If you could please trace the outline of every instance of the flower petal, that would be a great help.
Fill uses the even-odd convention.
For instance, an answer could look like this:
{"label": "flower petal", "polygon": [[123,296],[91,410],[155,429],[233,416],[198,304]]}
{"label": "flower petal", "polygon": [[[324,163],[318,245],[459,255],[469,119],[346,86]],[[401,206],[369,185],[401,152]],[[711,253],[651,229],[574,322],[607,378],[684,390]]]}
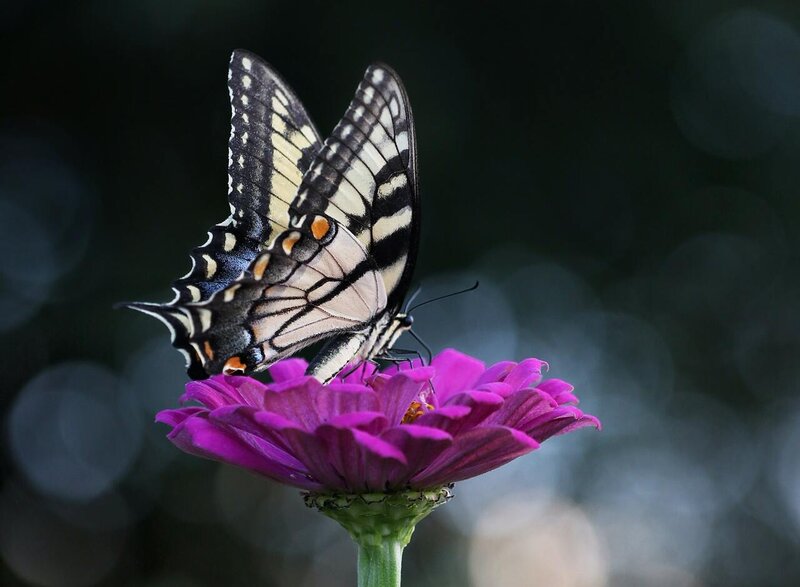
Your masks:
{"label": "flower petal", "polygon": [[315,394],[313,400],[320,422],[325,423],[338,415],[356,412],[376,412],[381,410],[377,394],[369,387],[361,384],[347,383],[331,383],[323,391]]}
{"label": "flower petal", "polygon": [[270,386],[264,397],[263,406],[265,410],[278,414],[299,425],[310,432],[321,424],[322,420],[317,412],[315,398],[317,394],[324,392],[322,384],[311,376],[292,379],[290,383],[283,383]]}
{"label": "flower petal", "polygon": [[162,410],[156,414],[155,422],[162,423],[175,427],[186,419],[204,412],[208,412],[206,408],[197,406],[192,406],[183,408]]}
{"label": "flower petal", "polygon": [[430,366],[401,372],[382,383],[377,391],[382,410],[391,426],[400,424],[412,401],[419,400],[421,392],[429,387],[431,378],[434,372]]}
{"label": "flower petal", "polygon": [[259,425],[271,431],[276,437],[280,438],[280,446],[285,447],[286,451],[302,463],[308,470],[312,478],[327,488],[338,490],[347,490],[342,478],[333,466],[328,456],[326,446],[317,435],[308,431],[277,414],[266,412],[255,412],[253,416],[254,421]]}
{"label": "flower petal", "polygon": [[400,449],[374,435],[355,429],[324,424],[316,431],[316,436],[327,451],[327,458],[342,480],[347,491],[385,491],[388,471],[398,466],[406,466],[406,460]]}
{"label": "flower petal", "polygon": [[391,444],[399,449],[405,457],[407,462],[404,466],[397,466],[388,471],[386,477],[386,488],[395,488],[404,487],[408,482],[410,478],[428,465],[453,443],[453,437],[445,431],[415,424],[409,424],[394,427],[387,430],[381,435],[381,439]]}
{"label": "flower petal", "polygon": [[577,408],[572,406],[564,406],[556,409],[547,414],[535,418],[524,424],[524,430],[532,437],[541,442],[553,436],[563,434],[581,428],[588,426],[593,426],[598,429],[602,428],[599,420],[593,416],[587,415]]}
{"label": "flower petal", "polygon": [[546,362],[534,358],[530,358],[522,361],[515,366],[506,376],[502,381],[516,389],[524,388],[541,381],[542,375],[542,370],[549,368]]}
{"label": "flower petal", "polygon": [[315,490],[322,487],[308,476],[305,471],[287,467],[270,459],[233,433],[218,426],[204,418],[195,417],[186,419],[167,436],[174,444],[186,452],[198,456],[228,463],[256,472],[280,482],[306,489]]}
{"label": "flower petal", "polygon": [[440,403],[446,400],[449,395],[472,388],[486,369],[481,361],[452,349],[446,349],[432,359],[431,365],[436,371],[433,381],[433,387]]}
{"label": "flower petal", "polygon": [[387,428],[388,422],[385,416],[382,412],[357,412],[353,413],[341,414],[331,419],[328,423],[333,426],[339,428],[350,428],[363,431],[374,435],[378,435]]}
{"label": "flower petal", "polygon": [[484,422],[495,412],[503,406],[505,400],[499,395],[488,391],[472,390],[452,395],[447,401],[446,406],[466,406],[470,408],[470,412],[468,416],[460,420],[457,430],[447,430],[452,434],[460,433],[466,430]]}
{"label": "flower petal", "polygon": [[346,366],[334,380],[334,382],[363,384],[376,373],[377,367],[371,362],[364,361],[354,368],[353,369],[350,365]]}
{"label": "flower petal", "polygon": [[219,378],[230,391],[232,399],[243,404],[258,408],[263,407],[263,400],[268,389],[266,385],[250,377],[240,376],[214,376]]}
{"label": "flower petal", "polygon": [[303,376],[308,366],[305,360],[298,358],[291,358],[282,360],[268,367],[268,371],[274,383],[280,383],[292,380]]}
{"label": "flower petal", "polygon": [[206,380],[192,381],[186,383],[185,392],[181,397],[181,402],[196,401],[200,403],[209,409],[214,409],[222,406],[240,402],[240,398],[238,394],[232,386],[226,382],[224,376],[214,376]]}
{"label": "flower petal", "polygon": [[539,443],[519,430],[497,426],[474,428],[455,438],[453,444],[423,471],[411,479],[412,487],[425,488],[461,480],[476,476],[496,468],[537,448]]}
{"label": "flower petal", "polygon": [[506,426],[518,429],[524,430],[527,423],[538,417],[549,413],[558,407],[557,403],[547,394],[534,388],[522,388],[505,399],[501,407],[487,418],[486,424]]}
{"label": "flower petal", "polygon": [[576,396],[572,394],[574,387],[567,382],[560,379],[553,378],[540,383],[535,387],[549,394],[559,405],[568,404],[577,404],[579,400]]}
{"label": "flower petal", "polygon": [[502,382],[505,378],[518,363],[511,361],[502,361],[493,365],[484,371],[476,383],[476,386],[480,386],[487,383],[498,382]]}

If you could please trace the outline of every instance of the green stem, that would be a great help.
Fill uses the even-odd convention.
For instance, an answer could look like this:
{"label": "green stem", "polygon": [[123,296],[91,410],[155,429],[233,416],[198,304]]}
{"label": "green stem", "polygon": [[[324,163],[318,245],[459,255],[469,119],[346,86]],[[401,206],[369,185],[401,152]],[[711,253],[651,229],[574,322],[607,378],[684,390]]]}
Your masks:
{"label": "green stem", "polygon": [[402,557],[404,546],[401,542],[393,540],[386,540],[378,545],[358,545],[358,587],[401,587],[401,571]]}
{"label": "green stem", "polygon": [[358,587],[401,587],[401,567],[403,550],[410,541],[416,525],[437,507],[447,502],[452,496],[450,485],[423,490],[411,490],[398,492],[353,494],[333,493],[328,494],[306,493],[304,499],[307,506],[314,508],[336,521],[344,527],[358,546]]}

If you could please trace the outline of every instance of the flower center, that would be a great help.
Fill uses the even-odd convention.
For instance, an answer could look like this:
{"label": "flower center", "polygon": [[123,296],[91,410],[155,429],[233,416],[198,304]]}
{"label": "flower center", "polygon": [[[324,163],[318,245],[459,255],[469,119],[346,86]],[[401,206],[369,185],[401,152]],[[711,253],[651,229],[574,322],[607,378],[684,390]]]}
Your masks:
{"label": "flower center", "polygon": [[427,411],[434,409],[434,406],[428,403],[423,403],[415,400],[411,402],[406,412],[401,421],[402,424],[409,424],[413,422]]}

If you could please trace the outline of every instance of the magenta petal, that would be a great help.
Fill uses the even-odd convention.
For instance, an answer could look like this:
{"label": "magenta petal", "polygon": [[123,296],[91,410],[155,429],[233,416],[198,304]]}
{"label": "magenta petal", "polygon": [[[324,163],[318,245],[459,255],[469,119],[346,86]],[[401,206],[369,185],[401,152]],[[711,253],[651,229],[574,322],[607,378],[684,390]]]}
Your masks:
{"label": "magenta petal", "polygon": [[429,382],[433,374],[433,370],[428,367],[404,371],[393,376],[379,387],[378,394],[382,410],[386,416],[390,426],[400,424],[412,401],[419,401],[421,392],[430,386]]}
{"label": "magenta petal", "polygon": [[234,403],[239,403],[239,397],[234,388],[227,383],[223,376],[214,376],[208,379],[200,381],[191,381],[186,384],[185,388],[185,392],[181,397],[181,402],[197,401],[209,409],[213,409]]}
{"label": "magenta petal", "polygon": [[[283,417],[259,410],[250,406],[238,405],[220,407],[209,414],[210,420],[260,438],[282,449],[287,450],[284,439],[277,431],[281,426],[295,426]],[[266,418],[271,418],[271,425],[265,426],[263,423]]]}
{"label": "magenta petal", "polygon": [[547,363],[534,358],[530,358],[518,363],[506,376],[503,381],[514,388],[519,389],[534,385],[540,381],[542,377],[542,370],[548,367]]}
{"label": "magenta petal", "polygon": [[291,358],[282,360],[268,367],[268,371],[274,383],[280,383],[293,380],[304,375],[308,365],[305,360],[297,358]]}
{"label": "magenta petal", "polygon": [[280,416],[266,412],[254,413],[254,420],[260,425],[272,430],[274,434],[281,438],[281,445],[307,468],[312,478],[327,488],[338,490],[346,490],[347,488],[342,478],[333,466],[327,454],[327,446],[314,434],[292,424]]}
{"label": "magenta petal", "polygon": [[396,447],[404,454],[407,461],[406,466],[398,466],[389,471],[386,481],[387,488],[403,487],[407,484],[410,478],[428,465],[440,454],[452,444],[454,437],[442,430],[414,424],[395,426],[381,434],[381,438]]}
{"label": "magenta petal", "polygon": [[195,455],[232,464],[256,472],[280,482],[311,490],[317,489],[321,486],[309,478],[305,471],[287,467],[269,459],[263,454],[231,432],[217,426],[203,418],[188,418],[167,437],[177,446],[186,452]]}
{"label": "magenta petal", "polygon": [[415,487],[431,487],[476,476],[496,468],[537,448],[539,443],[522,432],[515,429],[499,427],[481,427],[475,428],[455,438],[453,444],[422,472],[410,480]]}
{"label": "magenta petal", "polygon": [[315,435],[326,449],[329,462],[343,481],[346,489],[350,491],[385,491],[388,473],[397,467],[406,465],[406,460],[402,452],[391,444],[365,432],[349,428],[341,428],[326,424],[319,427]]}
{"label": "magenta petal", "polygon": [[270,390],[265,394],[263,405],[265,410],[278,414],[302,426],[306,430],[311,431],[321,424],[322,420],[316,410],[316,403],[315,398],[317,394],[324,393],[321,383],[311,376],[292,380],[290,384],[282,384],[270,386]]}
{"label": "magenta petal", "polygon": [[239,403],[257,408],[263,407],[263,399],[268,390],[267,386],[259,381],[249,377],[239,376],[215,376],[216,379],[228,389],[232,400]]}
{"label": "magenta petal", "polygon": [[[470,408],[470,412],[468,416],[459,420],[457,431],[458,433],[482,423],[495,412],[503,406],[504,402],[503,398],[495,393],[485,391],[473,390],[452,395],[448,400],[446,406],[466,406]],[[448,432],[455,434],[457,430],[448,430]]]}
{"label": "magenta petal", "polygon": [[342,371],[334,380],[334,382],[363,384],[376,373],[377,368],[373,363],[365,361],[354,368],[347,366]]}
{"label": "magenta petal", "polygon": [[481,375],[476,383],[476,386],[481,386],[488,383],[503,381],[508,374],[515,367],[517,363],[510,361],[503,361],[495,364],[490,367]]}
{"label": "magenta petal", "polygon": [[504,400],[503,405],[486,420],[486,424],[506,426],[518,429],[525,429],[525,424],[538,417],[549,413],[558,407],[556,402],[547,394],[534,388],[522,388]]}
{"label": "magenta petal", "polygon": [[538,384],[536,387],[550,395],[559,405],[570,403],[578,403],[578,398],[572,394],[574,387],[566,381],[555,379],[549,379]]}
{"label": "magenta petal", "polygon": [[556,409],[549,413],[534,419],[524,425],[524,430],[532,437],[541,442],[553,436],[563,434],[583,427],[592,426],[600,430],[601,425],[598,419],[593,416],[583,414],[579,409],[571,406]]}
{"label": "magenta petal", "polygon": [[513,394],[517,389],[506,383],[502,382],[493,382],[489,383],[484,383],[476,388],[480,391],[490,392],[499,396],[505,398]]}
{"label": "magenta petal", "polygon": [[466,390],[472,388],[484,371],[484,365],[481,361],[452,349],[446,349],[432,359],[431,365],[435,370],[435,375],[433,379],[433,387],[440,403],[446,401],[447,397],[453,393]]}
{"label": "magenta petal", "polygon": [[328,385],[324,391],[315,394],[313,399],[319,419],[323,423],[340,414],[345,414],[355,412],[376,412],[381,410],[377,394],[370,388],[364,385],[354,384],[334,383]]}
{"label": "magenta petal", "polygon": [[440,408],[426,412],[417,418],[414,422],[417,425],[443,430],[449,434],[454,435],[464,429],[467,425],[464,421],[470,414],[472,409],[464,405],[452,405],[450,406],[444,406]]}
{"label": "magenta petal", "polygon": [[163,410],[157,413],[155,421],[159,423],[163,423],[173,427],[175,427],[186,419],[204,412],[207,412],[206,408],[193,406],[184,408]]}
{"label": "magenta petal", "polygon": [[328,423],[332,426],[339,428],[350,428],[363,431],[376,436],[388,427],[388,421],[382,412],[358,412],[354,413],[341,414],[331,419]]}

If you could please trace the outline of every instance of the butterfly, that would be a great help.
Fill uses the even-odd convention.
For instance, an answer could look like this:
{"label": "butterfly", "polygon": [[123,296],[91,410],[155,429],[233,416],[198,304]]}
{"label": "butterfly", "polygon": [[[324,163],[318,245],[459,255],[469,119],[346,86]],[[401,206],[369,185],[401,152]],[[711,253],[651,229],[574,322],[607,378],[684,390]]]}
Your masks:
{"label": "butterfly", "polygon": [[232,53],[227,79],[232,112],[228,157],[228,198],[231,215],[208,231],[208,241],[191,251],[192,270],[173,284],[174,300],[163,304],[137,302],[124,305],[161,320],[170,329],[172,344],[185,355],[189,377],[200,380],[214,374],[251,374],[318,341],[328,340],[310,364],[307,373],[326,383],[348,363],[384,357],[402,333],[411,329],[412,317],[402,310],[417,255],[420,231],[420,216],[414,124],[406,92],[397,74],[383,63],[370,65],[342,119],[324,143],[295,93],[266,62],[248,51],[237,50]]}

